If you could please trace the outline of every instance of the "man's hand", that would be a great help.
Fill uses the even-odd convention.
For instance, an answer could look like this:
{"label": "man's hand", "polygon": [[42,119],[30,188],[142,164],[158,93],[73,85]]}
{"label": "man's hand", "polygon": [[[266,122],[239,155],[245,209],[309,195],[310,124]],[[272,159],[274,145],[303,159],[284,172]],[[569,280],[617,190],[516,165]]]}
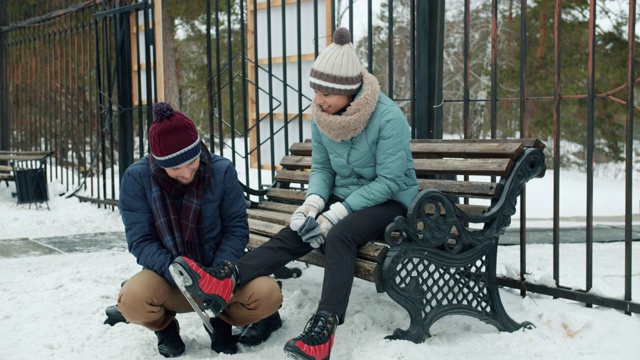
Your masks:
{"label": "man's hand", "polygon": [[325,203],[322,198],[315,194],[310,194],[306,199],[304,203],[294,211],[290,219],[290,223],[289,225],[292,230],[298,231],[305,222],[307,217],[311,217],[315,219],[318,213],[324,209]]}
{"label": "man's hand", "polygon": [[318,217],[317,221],[321,232],[325,238],[330,229],[341,220],[348,215],[348,212],[344,205],[340,202],[338,202],[331,205],[329,210],[323,213]]}

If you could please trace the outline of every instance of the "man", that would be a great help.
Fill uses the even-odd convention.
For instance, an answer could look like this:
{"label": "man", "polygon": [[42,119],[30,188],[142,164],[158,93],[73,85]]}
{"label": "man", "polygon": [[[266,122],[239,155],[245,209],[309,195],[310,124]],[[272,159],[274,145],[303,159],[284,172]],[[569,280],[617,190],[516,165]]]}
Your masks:
{"label": "man", "polygon": [[[238,259],[243,255],[248,239],[248,228],[245,199],[233,165],[228,159],[211,153],[200,139],[192,120],[166,103],[160,102],[153,105],[154,121],[149,130],[150,154],[137,161],[126,170],[121,183],[119,207],[124,226],[129,250],[143,269],[125,282],[118,296],[118,309],[128,322],[144,326],[156,333],[158,341],[158,350],[164,357],[175,357],[184,354],[185,345],[180,336],[176,314],[194,311],[188,301],[178,289],[169,272],[169,265],[179,256],[187,256],[211,267]],[[237,342],[254,345],[265,340],[271,332],[282,325],[278,310],[282,303],[282,294],[277,283],[270,276],[263,276],[236,287],[225,310],[205,324],[214,351],[231,354],[237,353]],[[232,336],[232,325],[244,327],[238,337]]]}

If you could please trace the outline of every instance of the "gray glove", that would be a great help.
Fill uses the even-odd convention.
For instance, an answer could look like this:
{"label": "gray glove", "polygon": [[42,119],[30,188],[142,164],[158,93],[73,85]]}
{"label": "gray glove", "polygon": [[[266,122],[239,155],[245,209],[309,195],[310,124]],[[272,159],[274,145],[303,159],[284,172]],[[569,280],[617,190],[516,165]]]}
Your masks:
{"label": "gray glove", "polygon": [[302,225],[297,231],[300,236],[301,236],[303,241],[310,244],[314,248],[319,248],[324,242],[324,237],[319,226],[317,221],[313,217],[308,216]]}

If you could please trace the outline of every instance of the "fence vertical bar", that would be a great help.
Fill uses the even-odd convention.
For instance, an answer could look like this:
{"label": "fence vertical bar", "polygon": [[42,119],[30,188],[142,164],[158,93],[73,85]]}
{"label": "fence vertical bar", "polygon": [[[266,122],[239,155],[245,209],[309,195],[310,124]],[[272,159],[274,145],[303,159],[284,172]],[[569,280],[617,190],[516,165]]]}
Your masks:
{"label": "fence vertical bar", "polygon": [[[587,168],[586,207],[587,214],[586,219],[586,291],[589,291],[592,287],[593,255],[593,190],[595,134],[595,86],[596,52],[596,0],[590,0],[589,28],[588,33],[588,65],[587,88],[588,92],[587,97],[587,157],[586,164]],[[591,304],[586,305],[591,307]]]}
{"label": "fence vertical bar", "polygon": [[471,137],[470,130],[470,89],[470,78],[469,80],[470,72],[470,43],[469,39],[470,35],[470,0],[465,0],[464,5],[464,20],[463,53],[463,117],[464,139],[468,139]]}
{"label": "fence vertical bar", "polygon": [[491,103],[490,110],[490,118],[491,138],[495,139],[497,135],[497,102],[498,96],[497,92],[498,86],[498,62],[497,58],[498,54],[498,0],[492,0],[491,9],[491,57],[490,64],[491,70],[490,78],[491,76],[490,103]]}
{"label": "fence vertical bar", "polygon": [[282,77],[282,84],[283,98],[282,103],[284,116],[283,120],[284,128],[284,149],[289,149],[289,135],[288,126],[289,122],[288,101],[288,80],[287,61],[287,38],[286,40],[287,28],[286,3],[280,3],[281,11],[281,29],[282,53],[281,55],[283,72]]}
{"label": "fence vertical bar", "polygon": [[[520,45],[520,64],[519,75],[520,79],[519,90],[520,95],[519,102],[520,136],[524,137],[525,120],[526,112],[526,76],[527,36],[527,8],[528,4],[526,0],[521,0]],[[526,218],[526,184],[521,191],[520,202],[521,219],[520,234],[520,279],[524,279],[527,270],[526,257],[526,227],[523,223]],[[525,296],[526,292],[521,289],[521,295]]]}
{"label": "fence vertical bar", "polygon": [[[230,25],[227,26],[227,63],[228,82],[229,104],[228,119],[230,130],[229,138],[231,142],[231,159],[235,165],[235,152],[236,154],[235,139],[236,132],[235,125],[235,115],[234,92],[234,76],[233,69],[234,71],[233,60],[233,27]],[[232,19],[230,10],[232,6],[231,1],[227,0],[227,24],[232,24]],[[221,127],[220,138],[221,143],[225,143],[223,141],[225,135]],[[221,146],[221,155],[224,155],[223,150],[225,146]]]}
{"label": "fence vertical bar", "polygon": [[[6,110],[8,98],[8,85],[6,77],[6,73],[9,69],[8,64],[6,46],[6,40],[8,36],[7,32],[0,30],[0,150],[5,150],[9,149],[9,128],[8,124],[9,118]],[[0,1],[0,28],[6,26],[8,23],[8,17],[6,1]]]}
{"label": "fence vertical bar", "polygon": [[388,1],[388,21],[387,25],[389,30],[388,29],[387,58],[387,75],[388,79],[387,86],[387,95],[393,99],[393,87],[394,79],[393,75],[394,73],[393,69],[394,63],[394,33],[393,29],[394,17],[394,4],[393,0]]}
{"label": "fence vertical bar", "polygon": [[[624,299],[630,301],[632,297],[632,236],[633,180],[634,132],[634,111],[635,65],[635,47],[636,31],[635,33],[636,19],[635,13],[636,5],[636,0],[629,0],[628,39],[628,49],[627,82],[626,137],[625,141],[626,145],[625,152],[625,254],[625,290]],[[631,314],[627,309],[626,313]]]}
{"label": "fence vertical bar", "polygon": [[559,222],[560,212],[560,151],[561,101],[560,97],[561,91],[561,87],[560,83],[561,77],[561,22],[562,16],[561,9],[561,0],[556,0],[554,12],[554,91],[553,135],[554,137],[553,152],[553,220],[552,224],[553,230],[552,240],[553,254],[553,275],[556,285],[560,285],[560,226]]}

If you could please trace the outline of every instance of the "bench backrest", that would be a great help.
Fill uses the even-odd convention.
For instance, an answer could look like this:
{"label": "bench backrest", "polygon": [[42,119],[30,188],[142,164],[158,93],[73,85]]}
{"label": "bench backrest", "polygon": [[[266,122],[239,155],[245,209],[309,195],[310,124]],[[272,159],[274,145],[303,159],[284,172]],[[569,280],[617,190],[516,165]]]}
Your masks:
{"label": "bench backrest", "polygon": [[[436,189],[459,199],[460,208],[471,214],[482,214],[490,205],[490,200],[498,198],[501,191],[501,180],[509,174],[519,156],[529,147],[544,149],[544,144],[536,139],[510,139],[506,140],[412,140],[411,147],[420,189]],[[274,185],[268,191],[266,197],[270,202],[298,205],[305,199],[305,192],[301,191],[308,183],[311,164],[311,141],[293,144],[290,148],[290,155],[284,156],[280,162],[281,170],[277,171]],[[472,199],[487,200],[485,205],[473,204]]]}

